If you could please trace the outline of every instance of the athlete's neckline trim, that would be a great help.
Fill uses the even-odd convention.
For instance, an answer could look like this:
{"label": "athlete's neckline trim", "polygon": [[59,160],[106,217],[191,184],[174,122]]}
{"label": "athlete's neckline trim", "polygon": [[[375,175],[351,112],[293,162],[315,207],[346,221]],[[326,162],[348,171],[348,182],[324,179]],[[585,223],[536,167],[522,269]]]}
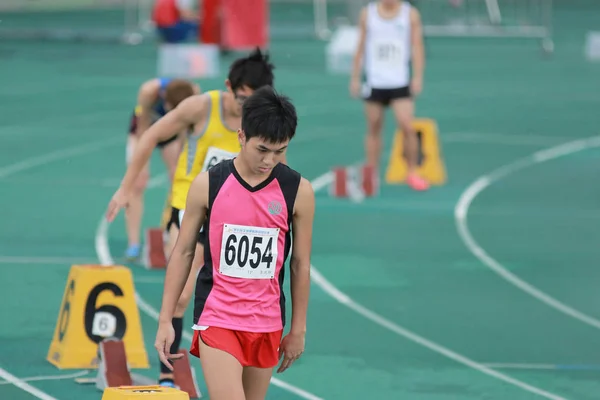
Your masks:
{"label": "athlete's neckline trim", "polygon": [[379,3],[377,2],[372,3],[374,6],[375,16],[379,19],[384,22],[394,22],[402,16],[404,15],[404,13],[406,6],[406,2],[402,1],[396,13],[393,17],[385,17],[381,15],[379,7]]}
{"label": "athlete's neckline trim", "polygon": [[232,172],[237,181],[247,190],[251,192],[256,192],[264,188],[268,185],[275,179],[276,175],[276,171],[279,164],[276,165],[272,170],[269,176],[263,181],[255,186],[252,186],[244,180],[238,172],[235,166],[234,161],[235,158],[230,160]]}

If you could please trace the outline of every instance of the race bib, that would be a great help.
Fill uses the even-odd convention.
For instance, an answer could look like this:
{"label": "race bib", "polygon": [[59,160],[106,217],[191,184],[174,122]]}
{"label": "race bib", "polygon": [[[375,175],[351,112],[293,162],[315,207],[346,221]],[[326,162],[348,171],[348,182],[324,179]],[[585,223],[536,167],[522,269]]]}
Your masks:
{"label": "race bib", "polygon": [[227,276],[245,279],[273,279],[275,275],[276,264],[278,255],[277,248],[279,228],[266,228],[236,225],[230,224],[224,224],[220,254],[220,273]]}
{"label": "race bib", "polygon": [[236,153],[230,152],[220,149],[216,147],[210,147],[208,150],[204,160],[204,163],[202,168],[202,172],[206,171],[213,166],[224,160],[233,158],[238,154]]}
{"label": "race bib", "polygon": [[398,40],[381,38],[374,43],[374,59],[378,67],[387,68],[394,68],[400,66],[403,61],[403,49],[402,42]]}

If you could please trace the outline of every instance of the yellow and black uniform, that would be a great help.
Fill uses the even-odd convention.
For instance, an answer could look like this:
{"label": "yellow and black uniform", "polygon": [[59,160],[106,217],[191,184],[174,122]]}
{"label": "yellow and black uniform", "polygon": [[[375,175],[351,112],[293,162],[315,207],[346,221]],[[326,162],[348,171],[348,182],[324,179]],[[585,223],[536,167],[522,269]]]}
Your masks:
{"label": "yellow and black uniform", "polygon": [[186,204],[187,194],[193,180],[198,174],[207,170],[214,165],[226,159],[230,159],[236,156],[241,149],[238,139],[237,130],[231,129],[225,125],[223,114],[222,91],[214,90],[205,93],[210,97],[208,117],[203,131],[188,134],[175,171],[171,192],[171,218],[166,226],[167,231],[173,223],[179,228],[182,215]]}

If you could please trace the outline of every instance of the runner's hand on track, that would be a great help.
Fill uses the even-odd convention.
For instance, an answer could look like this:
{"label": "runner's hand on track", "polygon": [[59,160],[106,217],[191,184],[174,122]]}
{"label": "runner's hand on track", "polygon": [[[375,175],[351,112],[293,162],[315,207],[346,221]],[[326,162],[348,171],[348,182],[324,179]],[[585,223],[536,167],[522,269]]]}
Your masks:
{"label": "runner's hand on track", "polygon": [[128,196],[120,187],[112,197],[110,201],[105,215],[107,220],[110,222],[112,222],[118,214],[120,210],[128,205]]}

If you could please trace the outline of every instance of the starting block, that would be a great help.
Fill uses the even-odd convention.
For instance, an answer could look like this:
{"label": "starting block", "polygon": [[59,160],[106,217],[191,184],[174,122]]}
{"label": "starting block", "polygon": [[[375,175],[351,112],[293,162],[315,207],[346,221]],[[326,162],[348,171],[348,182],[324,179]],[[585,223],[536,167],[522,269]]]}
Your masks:
{"label": "starting block", "polygon": [[126,267],[117,265],[113,266],[89,265],[73,265],[70,270],[58,316],[55,331],[47,355],[47,360],[59,369],[93,369],[98,367],[98,348],[104,339],[115,338],[122,341],[128,364],[135,368],[149,368],[149,362],[144,344],[139,313],[135,299],[135,291],[131,271]]}
{"label": "starting block", "polygon": [[143,248],[142,263],[148,269],[164,269],[167,265],[167,260],[165,256],[164,243],[164,230],[160,228],[148,228],[145,233],[145,239]]}
{"label": "starting block", "polygon": [[161,215],[160,228],[151,228],[146,230],[142,258],[142,264],[148,269],[164,269],[167,265],[167,261],[164,248],[169,238],[169,234],[166,230],[171,217],[172,210],[171,203],[171,191],[169,191],[163,207],[163,211]]}
{"label": "starting block", "polygon": [[108,388],[103,392],[102,400],[127,400],[148,399],[189,400],[189,396],[184,392],[180,390],[172,388],[167,388],[156,385],[152,385],[150,386],[124,386],[113,388]]}
{"label": "starting block", "polygon": [[333,179],[330,188],[330,194],[332,197],[345,198],[350,198],[356,201],[361,201],[366,197],[375,197],[379,192],[379,180],[377,172],[373,167],[364,165],[359,167],[337,167],[333,169]]}
{"label": "starting block", "polygon": [[184,355],[183,357],[173,362],[174,372],[174,382],[179,388],[188,394],[191,399],[195,399],[203,397],[198,387],[194,367],[192,367],[189,360],[187,351],[182,349],[177,352]]}
{"label": "starting block", "polygon": [[124,343],[119,340],[113,340],[109,339],[101,342],[99,346],[98,356],[99,360],[98,371],[96,381],[96,387],[100,390],[111,387],[128,386],[132,386],[133,382],[126,356]]}
{"label": "starting block", "polygon": [[[438,136],[438,128],[436,122],[431,119],[415,119],[413,123],[419,142],[419,155],[417,172],[432,185],[442,185],[447,181],[446,172]],[[386,182],[389,184],[399,184],[406,182],[407,172],[407,165],[404,156],[405,153],[403,145],[403,133],[399,130],[395,135],[390,156],[388,167],[386,174]]]}
{"label": "starting block", "polygon": [[[127,360],[124,343],[122,341],[113,339],[106,339],[99,344],[99,359],[98,372],[95,380],[96,388],[107,393],[107,389],[112,388],[132,387],[137,388],[144,385],[152,385],[157,383],[145,377],[131,373]],[[191,366],[185,350],[180,349],[178,353],[185,355],[180,359],[173,361],[174,371],[174,379],[175,383],[186,396],[185,399],[198,399],[202,397],[201,393],[198,387],[195,373],[195,369]],[[116,399],[127,399],[130,397],[113,397]]]}

